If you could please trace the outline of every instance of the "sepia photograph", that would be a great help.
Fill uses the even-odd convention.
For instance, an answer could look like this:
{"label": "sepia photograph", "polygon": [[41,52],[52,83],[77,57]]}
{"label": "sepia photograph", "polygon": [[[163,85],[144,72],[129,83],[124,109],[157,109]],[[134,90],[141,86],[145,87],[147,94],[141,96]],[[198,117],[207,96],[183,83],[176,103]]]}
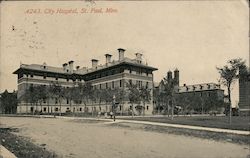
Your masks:
{"label": "sepia photograph", "polygon": [[157,1],[145,0],[86,0],[64,1],[2,0],[0,4],[0,158],[157,158],[250,158],[250,49],[249,0],[161,0]]}

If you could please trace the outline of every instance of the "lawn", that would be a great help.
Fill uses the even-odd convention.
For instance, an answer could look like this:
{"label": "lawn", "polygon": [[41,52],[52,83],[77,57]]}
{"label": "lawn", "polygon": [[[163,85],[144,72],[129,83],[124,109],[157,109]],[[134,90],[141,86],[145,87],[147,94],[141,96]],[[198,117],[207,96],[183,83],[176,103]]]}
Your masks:
{"label": "lawn", "polygon": [[236,116],[232,117],[232,122],[230,126],[229,122],[229,118],[224,116],[178,116],[174,117],[174,120],[171,120],[171,117],[164,116],[166,117],[143,117],[125,118],[128,119],[132,120],[149,121],[153,122],[170,123],[175,124],[190,125],[206,127],[219,128],[228,129],[241,130],[250,131],[250,118],[248,117],[242,117]]}

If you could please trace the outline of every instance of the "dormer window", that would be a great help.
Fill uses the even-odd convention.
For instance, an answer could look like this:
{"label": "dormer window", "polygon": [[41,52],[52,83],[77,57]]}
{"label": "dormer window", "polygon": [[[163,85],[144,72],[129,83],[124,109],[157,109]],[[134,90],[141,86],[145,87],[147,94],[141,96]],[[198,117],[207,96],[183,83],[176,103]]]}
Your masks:
{"label": "dormer window", "polygon": [[200,87],[201,91],[203,88],[203,86],[201,84]]}
{"label": "dormer window", "polygon": [[207,83],[208,89],[210,89],[210,85],[208,84]]}
{"label": "dormer window", "polygon": [[41,65],[41,69],[47,69],[47,64],[45,62]]}

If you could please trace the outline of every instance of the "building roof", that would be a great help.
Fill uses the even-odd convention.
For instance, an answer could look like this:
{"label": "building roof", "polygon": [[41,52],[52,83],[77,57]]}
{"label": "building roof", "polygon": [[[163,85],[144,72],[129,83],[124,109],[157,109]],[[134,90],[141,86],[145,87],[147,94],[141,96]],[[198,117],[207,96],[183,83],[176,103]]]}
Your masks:
{"label": "building roof", "polygon": [[49,72],[53,73],[68,74],[73,74],[71,73],[68,71],[68,72],[63,69],[63,66],[62,68],[58,67],[49,66],[45,65],[33,64],[29,65],[25,64],[21,64],[20,66],[21,67],[12,73],[17,74],[22,70],[33,70],[38,71]]}
{"label": "building roof", "polygon": [[59,67],[47,66],[46,63],[42,64],[43,65],[35,64],[28,65],[26,64],[22,64],[19,66],[21,67],[12,73],[17,74],[22,70],[33,70],[38,71],[55,73],[64,74],[72,74],[83,75],[98,71],[115,66],[122,65],[130,65],[138,67],[141,67],[152,70],[153,71],[159,69],[146,65],[148,64],[143,63],[139,63],[138,61],[134,59],[130,59],[125,57],[123,61],[115,60],[117,61],[113,60],[112,62],[102,65],[97,65],[97,67],[95,68],[90,68],[84,67],[80,68],[77,70],[73,70],[73,72],[70,72],[67,64],[65,68],[61,67]]}
{"label": "building roof", "polygon": [[200,91],[213,90],[221,90],[220,85],[215,83],[203,83],[201,84],[188,85],[180,86],[179,89],[179,93],[190,92]]}

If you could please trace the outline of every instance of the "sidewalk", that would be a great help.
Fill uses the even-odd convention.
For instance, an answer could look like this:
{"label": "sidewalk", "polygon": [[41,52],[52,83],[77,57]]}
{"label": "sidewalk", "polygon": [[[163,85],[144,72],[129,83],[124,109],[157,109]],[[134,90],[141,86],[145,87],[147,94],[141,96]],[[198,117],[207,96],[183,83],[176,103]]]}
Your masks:
{"label": "sidewalk", "polygon": [[18,158],[16,156],[4,147],[5,146],[0,145],[0,158]]}
{"label": "sidewalk", "polygon": [[107,121],[103,124],[121,123],[132,123],[141,124],[152,125],[168,127],[183,128],[188,129],[199,130],[215,132],[223,133],[227,133],[243,135],[250,135],[250,131],[234,130],[227,129],[215,128],[206,127],[196,126],[186,125],[176,124],[162,123],[146,121],[127,120],[116,119],[115,123],[112,119],[107,119],[99,118],[101,119],[93,118],[84,118],[70,117],[56,116],[56,118],[71,119],[81,119],[92,120],[96,120]]}

